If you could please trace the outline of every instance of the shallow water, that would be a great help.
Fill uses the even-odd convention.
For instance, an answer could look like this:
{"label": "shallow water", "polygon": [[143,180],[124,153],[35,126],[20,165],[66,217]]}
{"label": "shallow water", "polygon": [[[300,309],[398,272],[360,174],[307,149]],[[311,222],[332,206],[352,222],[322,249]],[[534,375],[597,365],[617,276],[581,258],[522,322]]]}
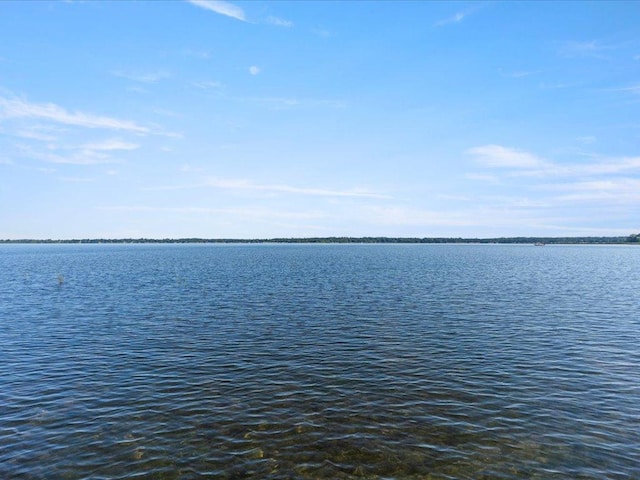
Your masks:
{"label": "shallow water", "polygon": [[446,245],[0,245],[0,478],[183,479],[202,478],[567,479],[640,479],[640,248],[613,246]]}

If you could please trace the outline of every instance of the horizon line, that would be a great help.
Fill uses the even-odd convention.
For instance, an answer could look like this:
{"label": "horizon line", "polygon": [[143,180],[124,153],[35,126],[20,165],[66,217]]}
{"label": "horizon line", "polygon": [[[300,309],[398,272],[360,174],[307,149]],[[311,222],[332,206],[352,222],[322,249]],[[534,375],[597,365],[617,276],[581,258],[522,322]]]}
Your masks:
{"label": "horizon line", "polygon": [[195,237],[173,237],[156,238],[152,237],[122,238],[76,238],[68,239],[36,238],[0,239],[0,244],[53,244],[57,243],[72,244],[133,243],[534,243],[538,242],[555,243],[640,243],[640,233],[631,235],[605,236],[590,235],[578,236],[510,236],[488,237],[462,237],[458,236],[418,237],[374,236],[331,236],[297,237],[249,238],[243,238],[221,237],[217,238]]}

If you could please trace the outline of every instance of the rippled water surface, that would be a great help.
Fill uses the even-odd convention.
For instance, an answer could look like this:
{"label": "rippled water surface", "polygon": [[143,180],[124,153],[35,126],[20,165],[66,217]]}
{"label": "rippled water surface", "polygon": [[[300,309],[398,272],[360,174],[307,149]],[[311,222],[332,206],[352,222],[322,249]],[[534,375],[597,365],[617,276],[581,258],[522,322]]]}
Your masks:
{"label": "rippled water surface", "polygon": [[357,478],[388,479],[607,479],[640,478],[640,248],[591,246],[434,245],[0,245],[0,478],[33,479]]}

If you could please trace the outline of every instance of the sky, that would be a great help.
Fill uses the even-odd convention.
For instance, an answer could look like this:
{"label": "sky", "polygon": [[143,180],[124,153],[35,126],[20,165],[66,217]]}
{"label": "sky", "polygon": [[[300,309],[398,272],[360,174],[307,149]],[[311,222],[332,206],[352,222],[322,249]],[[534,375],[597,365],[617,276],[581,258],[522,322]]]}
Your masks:
{"label": "sky", "polygon": [[426,2],[179,1],[4,1],[0,2],[0,238],[254,238],[344,236],[433,237],[614,236],[640,232],[640,2]]}

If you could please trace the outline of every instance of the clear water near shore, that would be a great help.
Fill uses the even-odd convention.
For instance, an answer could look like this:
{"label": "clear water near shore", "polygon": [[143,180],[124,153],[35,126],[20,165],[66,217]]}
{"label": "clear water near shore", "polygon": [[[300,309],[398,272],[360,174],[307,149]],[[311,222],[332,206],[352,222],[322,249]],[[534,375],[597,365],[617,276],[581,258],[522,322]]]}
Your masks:
{"label": "clear water near shore", "polygon": [[3,245],[0,254],[0,477],[21,479],[228,478],[567,479],[640,479],[640,248],[616,246],[436,245]]}

